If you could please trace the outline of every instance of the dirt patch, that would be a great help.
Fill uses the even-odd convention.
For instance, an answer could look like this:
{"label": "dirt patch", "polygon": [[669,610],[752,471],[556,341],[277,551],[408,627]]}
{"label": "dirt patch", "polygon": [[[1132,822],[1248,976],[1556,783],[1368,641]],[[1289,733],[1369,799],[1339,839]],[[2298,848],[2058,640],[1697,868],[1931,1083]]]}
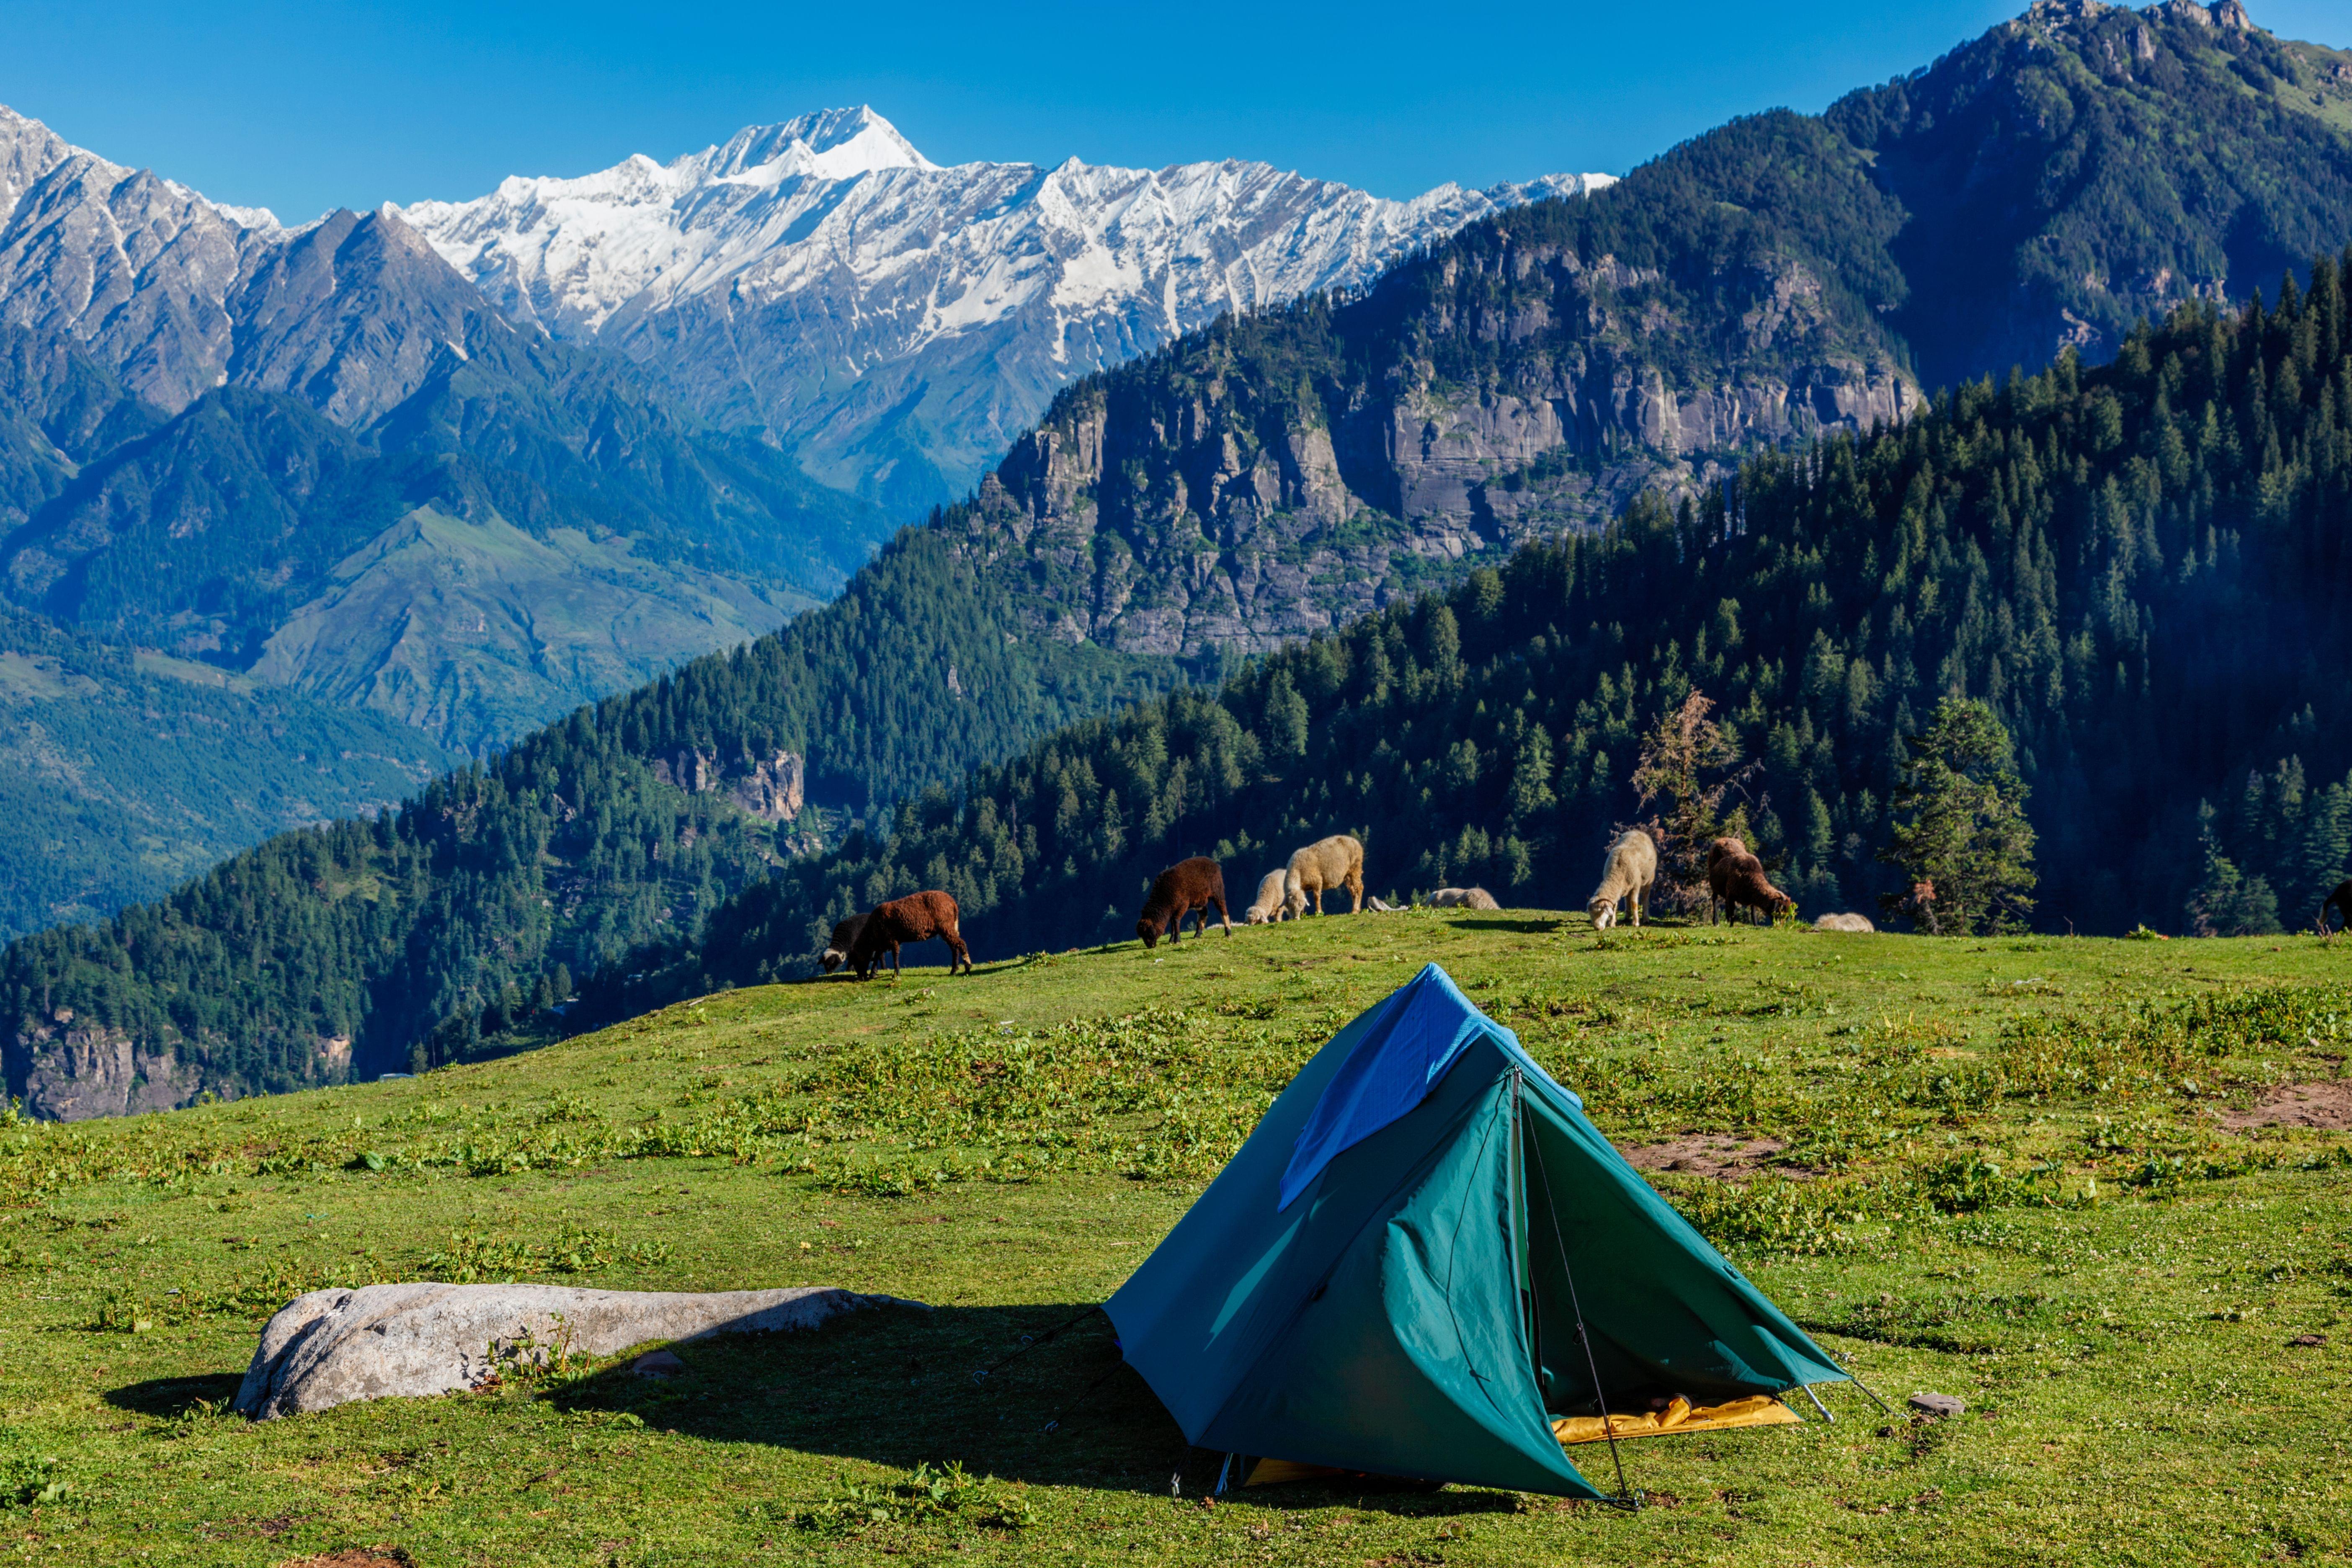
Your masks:
{"label": "dirt patch", "polygon": [[276,1568],[415,1568],[415,1561],[403,1548],[378,1546],[370,1548],[346,1548],[333,1552],[283,1561]]}
{"label": "dirt patch", "polygon": [[[1788,1146],[1784,1141],[1769,1138],[1743,1139],[1722,1134],[1694,1134],[1657,1143],[1626,1148],[1622,1151],[1634,1168],[1647,1172],[1676,1172],[1731,1182],[1744,1181]],[[1801,1177],[1813,1173],[1800,1167],[1784,1167],[1781,1173]]]}
{"label": "dirt patch", "polygon": [[2237,1131],[2268,1126],[2298,1127],[2329,1131],[2352,1131],[2352,1080],[2338,1079],[2280,1085],[2264,1092],[2248,1110],[2233,1110],[2221,1120],[2224,1126]]}

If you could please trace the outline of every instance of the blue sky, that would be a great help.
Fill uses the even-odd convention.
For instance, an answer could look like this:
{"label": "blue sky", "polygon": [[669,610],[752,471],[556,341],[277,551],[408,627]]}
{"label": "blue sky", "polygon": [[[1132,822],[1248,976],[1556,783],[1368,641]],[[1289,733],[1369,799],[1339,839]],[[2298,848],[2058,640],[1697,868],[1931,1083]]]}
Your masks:
{"label": "blue sky", "polygon": [[[664,159],[715,142],[740,125],[838,104],[871,102],[933,160],[1087,161],[1149,165],[1224,156],[1255,158],[1399,196],[1452,179],[1475,185],[1554,171],[1622,170],[1729,115],[1780,105],[1816,110],[1843,90],[1906,71],[2022,8],[2023,0],[1656,0],[1647,4],[1275,4],[1171,6],[889,4],[528,3],[289,4],[282,0],[0,0],[0,100],[118,162],[152,167],[221,200],[271,206],[290,222],[335,205],[478,195],[506,174],[582,174],[640,151]],[[2255,21],[2282,35],[2352,47],[2352,6],[2344,0],[2251,0]]]}

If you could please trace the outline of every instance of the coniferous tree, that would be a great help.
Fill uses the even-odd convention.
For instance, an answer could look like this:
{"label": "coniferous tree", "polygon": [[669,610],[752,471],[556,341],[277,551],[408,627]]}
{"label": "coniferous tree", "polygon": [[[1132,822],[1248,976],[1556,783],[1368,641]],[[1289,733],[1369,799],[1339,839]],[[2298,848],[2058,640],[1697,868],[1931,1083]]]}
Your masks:
{"label": "coniferous tree", "polygon": [[1906,741],[1909,755],[1897,780],[1893,801],[1897,816],[1884,858],[1902,868],[1912,886],[1908,892],[1882,897],[1888,912],[1908,912],[1916,923],[1933,933],[1959,935],[2021,928],[2032,907],[2034,831],[2023,814],[2027,790],[2014,772],[2011,740],[1990,708],[1980,700],[1948,697],[1939,703],[1927,730]]}

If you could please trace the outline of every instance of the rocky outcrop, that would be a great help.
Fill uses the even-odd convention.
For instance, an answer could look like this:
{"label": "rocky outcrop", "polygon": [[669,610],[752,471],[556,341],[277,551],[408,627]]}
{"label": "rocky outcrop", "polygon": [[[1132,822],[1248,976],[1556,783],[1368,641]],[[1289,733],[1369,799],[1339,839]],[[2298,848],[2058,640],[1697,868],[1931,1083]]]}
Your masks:
{"label": "rocky outcrop", "polygon": [[722,767],[715,752],[682,749],[673,756],[655,760],[653,773],[663,783],[694,795],[721,791],[745,812],[772,826],[798,818],[805,804],[805,767],[800,754],[778,750],[764,760],[751,759],[732,772]]}
{"label": "rocky outcrop", "polygon": [[26,1112],[38,1119],[70,1121],[165,1110],[194,1103],[206,1089],[201,1067],[183,1060],[173,1050],[149,1051],[120,1030],[90,1026],[77,1026],[70,1011],[62,1011],[56,1020],[19,1038],[26,1062],[23,1092]]}
{"label": "rocky outcrop", "polygon": [[[1333,335],[1360,347],[1387,340],[1423,344],[1352,382],[1318,378],[1310,396],[1282,397],[1273,363],[1305,357],[1309,328],[1210,335],[1066,395],[1045,424],[1020,439],[961,521],[966,552],[1021,572],[1035,630],[1136,653],[1193,657],[1213,649],[1261,652],[1355,617],[1479,558],[1498,557],[1528,538],[1601,524],[1644,486],[1683,494],[1721,478],[1745,452],[1898,421],[1921,405],[1917,386],[1879,346],[1836,314],[1818,277],[1797,260],[1743,263],[1699,291],[1672,288],[1656,273],[1556,242],[1448,249],[1333,315]],[[1450,367],[1470,343],[1502,344],[1486,374],[1467,379]]]}
{"label": "rocky outcrop", "polygon": [[234,1404],[239,1413],[256,1420],[320,1411],[354,1400],[436,1394],[485,1387],[517,1371],[569,1356],[604,1357],[648,1342],[689,1341],[721,1333],[811,1331],[838,1314],[881,1306],[922,1304],[824,1287],[706,1293],[623,1292],[524,1284],[451,1285],[427,1281],[309,1292],[280,1309],[267,1324]]}

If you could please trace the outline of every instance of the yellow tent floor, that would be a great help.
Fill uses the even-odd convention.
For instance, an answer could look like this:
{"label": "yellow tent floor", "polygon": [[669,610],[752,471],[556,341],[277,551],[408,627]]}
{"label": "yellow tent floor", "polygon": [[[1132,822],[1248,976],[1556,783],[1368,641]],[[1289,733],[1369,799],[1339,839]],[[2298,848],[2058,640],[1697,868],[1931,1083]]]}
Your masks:
{"label": "yellow tent floor", "polygon": [[1565,1446],[1604,1440],[1613,1436],[1619,1439],[1769,1425],[1801,1424],[1801,1417],[1778,1399],[1768,1395],[1757,1395],[1711,1406],[1695,1406],[1679,1394],[1664,1409],[1642,1413],[1593,1416],[1556,1417],[1551,1424],[1556,1436]]}

